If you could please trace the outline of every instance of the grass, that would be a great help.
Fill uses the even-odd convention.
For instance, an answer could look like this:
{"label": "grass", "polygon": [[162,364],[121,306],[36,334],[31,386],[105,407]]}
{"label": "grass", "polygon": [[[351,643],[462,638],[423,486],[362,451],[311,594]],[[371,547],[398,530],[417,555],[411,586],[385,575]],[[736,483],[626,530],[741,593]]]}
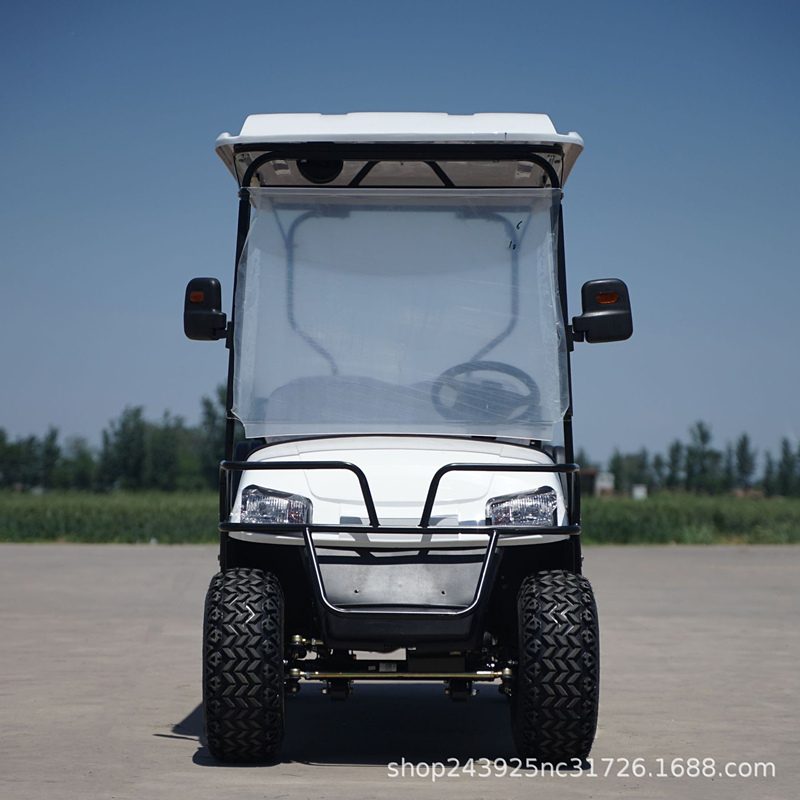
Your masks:
{"label": "grass", "polygon": [[[218,542],[217,524],[218,500],[214,493],[117,492],[106,494],[59,492],[37,494],[0,493],[0,541],[21,542],[147,543],[154,539],[162,544]],[[639,502],[625,498],[584,498],[582,511],[583,541],[587,544],[707,544],[730,543],[757,544],[784,544],[800,542],[800,499],[780,498],[767,499],[693,496],[686,494],[660,494]]]}
{"label": "grass", "polygon": [[624,543],[675,544],[786,544],[800,542],[800,498],[742,498],[663,493],[654,495],[643,502],[621,497],[584,499],[582,506],[582,539],[588,544],[619,544]]}
{"label": "grass", "polygon": [[113,492],[106,495],[76,492],[53,492],[39,495],[7,493],[0,494],[0,541],[20,542],[148,543],[154,538],[160,543],[218,543],[218,497],[213,493]]}

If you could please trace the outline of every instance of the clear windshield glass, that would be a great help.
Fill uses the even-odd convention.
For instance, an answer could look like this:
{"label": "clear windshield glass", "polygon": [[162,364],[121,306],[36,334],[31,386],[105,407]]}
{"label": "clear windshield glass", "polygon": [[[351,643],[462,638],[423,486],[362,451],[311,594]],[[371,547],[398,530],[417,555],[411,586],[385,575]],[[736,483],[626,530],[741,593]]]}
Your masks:
{"label": "clear windshield glass", "polygon": [[549,440],[567,408],[566,349],[556,277],[556,223],[560,192],[547,189],[471,190],[265,188],[250,190],[256,211],[239,269],[235,309],[234,413],[243,422],[247,437],[385,433],[495,436]]}

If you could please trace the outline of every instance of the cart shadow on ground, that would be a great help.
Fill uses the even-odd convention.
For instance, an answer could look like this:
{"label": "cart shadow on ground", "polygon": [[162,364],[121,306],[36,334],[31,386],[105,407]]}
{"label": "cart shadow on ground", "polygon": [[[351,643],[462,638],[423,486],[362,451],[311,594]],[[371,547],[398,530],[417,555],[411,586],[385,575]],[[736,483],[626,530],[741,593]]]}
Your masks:
{"label": "cart shadow on ground", "polygon": [[303,684],[301,693],[286,700],[286,733],[279,761],[272,764],[231,765],[218,762],[213,759],[203,739],[201,706],[196,708],[171,730],[180,738],[196,738],[200,745],[193,758],[195,764],[208,767],[263,768],[292,762],[316,765],[375,766],[398,762],[444,762],[454,758],[462,765],[469,759],[511,759],[517,756],[511,735],[508,701],[494,685],[481,686],[479,695],[465,702],[453,702],[444,694],[444,684],[412,684],[356,685],[352,696],[345,702],[334,701],[319,693],[319,684]]}

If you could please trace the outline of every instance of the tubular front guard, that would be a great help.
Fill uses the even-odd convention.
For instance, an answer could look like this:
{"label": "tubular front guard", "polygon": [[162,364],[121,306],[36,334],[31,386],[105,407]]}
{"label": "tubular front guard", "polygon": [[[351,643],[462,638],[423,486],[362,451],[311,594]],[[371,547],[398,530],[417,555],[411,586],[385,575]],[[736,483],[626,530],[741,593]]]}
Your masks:
{"label": "tubular front guard", "polygon": [[[357,465],[342,461],[285,461],[277,462],[223,461],[221,465],[221,501],[219,530],[223,533],[276,533],[302,538],[304,562],[326,644],[330,647],[374,649],[447,643],[449,647],[473,647],[482,632],[479,622],[483,619],[504,548],[498,548],[498,539],[537,535],[579,536],[576,481],[578,464],[488,464],[454,463],[439,468],[431,480],[418,526],[381,526],[366,475]],[[456,471],[557,473],[567,475],[567,524],[548,526],[430,526],[438,485],[445,474]],[[248,470],[347,470],[357,477],[370,524],[275,524],[228,522],[234,498],[232,474]],[[485,549],[451,543],[439,550],[434,564],[428,556],[434,551],[428,543],[410,544],[406,542],[374,549],[358,548],[359,558],[379,553],[387,557],[380,566],[395,568],[379,590],[358,595],[347,564],[336,563],[335,553],[349,550],[347,543],[337,546],[326,541],[323,549],[313,539],[319,533],[402,535],[428,533],[432,535],[479,534],[485,537]],[[449,596],[437,587],[447,584],[453,587],[453,574],[464,579]],[[404,593],[393,590],[400,584],[412,588]],[[394,566],[390,559],[396,554]]]}

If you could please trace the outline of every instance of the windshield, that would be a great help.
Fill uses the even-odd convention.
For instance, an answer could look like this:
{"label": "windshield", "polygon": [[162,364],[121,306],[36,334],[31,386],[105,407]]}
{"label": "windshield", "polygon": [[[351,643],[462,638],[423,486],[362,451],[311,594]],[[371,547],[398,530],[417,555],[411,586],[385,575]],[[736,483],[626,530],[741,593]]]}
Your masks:
{"label": "windshield", "polygon": [[251,437],[389,433],[441,435],[480,435],[549,440],[567,408],[566,348],[556,276],[556,228],[560,191],[547,189],[466,190],[454,189],[316,189],[266,188],[250,190],[256,212],[239,267],[235,307],[234,411]]}

